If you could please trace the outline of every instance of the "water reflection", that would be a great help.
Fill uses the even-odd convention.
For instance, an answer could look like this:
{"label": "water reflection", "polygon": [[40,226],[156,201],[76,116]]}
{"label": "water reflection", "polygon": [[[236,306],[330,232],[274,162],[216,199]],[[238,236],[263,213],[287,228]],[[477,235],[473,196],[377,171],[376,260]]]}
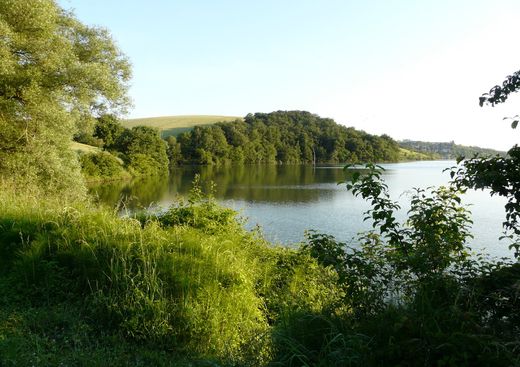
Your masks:
{"label": "water reflection", "polygon": [[150,177],[137,179],[130,181],[118,181],[101,184],[92,184],[89,188],[89,192],[96,201],[113,207],[122,205],[131,210],[149,207],[151,205],[160,201],[163,196],[169,189],[169,178],[166,176],[161,176],[157,177]]}
{"label": "water reflection", "polygon": [[326,197],[331,197],[338,190],[337,183],[346,180],[352,171],[345,172],[342,166],[336,166],[318,167],[295,165],[276,166],[272,165],[261,165],[257,166],[229,166],[217,167],[209,166],[179,167],[169,176],[139,179],[128,182],[117,182],[91,186],[90,191],[100,202],[110,205],[114,205],[123,200],[129,209],[147,207],[155,203],[165,203],[173,201],[177,195],[186,195],[191,188],[195,174],[200,174],[204,190],[209,191],[211,182],[216,183],[215,192],[216,198],[222,200],[240,200],[249,202],[268,203],[310,203],[319,201]]}

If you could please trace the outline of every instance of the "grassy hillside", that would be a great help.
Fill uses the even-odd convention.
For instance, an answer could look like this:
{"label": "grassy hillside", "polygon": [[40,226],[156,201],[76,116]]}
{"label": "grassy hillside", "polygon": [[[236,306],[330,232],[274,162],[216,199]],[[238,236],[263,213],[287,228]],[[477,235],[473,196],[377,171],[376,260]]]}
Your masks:
{"label": "grassy hillside", "polygon": [[444,159],[456,159],[461,156],[468,158],[473,156],[476,154],[487,156],[501,155],[505,155],[506,152],[494,150],[494,149],[483,148],[474,146],[465,146],[453,143],[453,141],[449,142],[428,142],[420,141],[404,140],[399,142],[401,148],[407,149],[427,154],[432,154]]}
{"label": "grassy hillside", "polygon": [[71,141],[71,148],[75,151],[81,153],[98,153],[102,151],[100,148],[94,146],[81,143],[73,141],[72,143]]}
{"label": "grassy hillside", "polygon": [[122,120],[123,127],[130,128],[137,126],[148,126],[158,128],[161,132],[162,137],[165,138],[172,135],[176,136],[198,125],[210,125],[215,123],[224,121],[228,122],[238,119],[242,120],[242,117],[232,116],[206,115],[181,115],[177,116],[168,116],[145,118]]}
{"label": "grassy hillside", "polygon": [[404,161],[425,160],[438,159],[441,157],[440,156],[434,153],[428,153],[420,152],[400,147],[399,150],[400,156],[400,160]]}

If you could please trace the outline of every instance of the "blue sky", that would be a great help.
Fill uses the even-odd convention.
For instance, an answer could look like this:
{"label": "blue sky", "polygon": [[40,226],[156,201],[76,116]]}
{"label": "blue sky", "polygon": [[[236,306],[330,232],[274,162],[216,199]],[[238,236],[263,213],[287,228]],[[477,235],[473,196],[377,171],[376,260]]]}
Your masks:
{"label": "blue sky", "polygon": [[520,67],[519,28],[520,0],[450,0],[425,1],[399,0],[338,1],[334,0],[268,0],[256,1],[148,0],[58,0],[61,7],[73,10],[82,22],[107,28],[133,65],[133,78],[130,92],[134,105],[128,117],[146,117],[167,115],[206,114],[242,116],[251,112],[268,112],[276,110],[306,110],[371,133],[386,133],[397,139],[407,138],[434,141],[454,141],[461,144],[507,149],[518,141],[518,132],[511,130],[502,117],[520,113],[520,98],[514,95],[504,106],[478,108],[478,97]]}

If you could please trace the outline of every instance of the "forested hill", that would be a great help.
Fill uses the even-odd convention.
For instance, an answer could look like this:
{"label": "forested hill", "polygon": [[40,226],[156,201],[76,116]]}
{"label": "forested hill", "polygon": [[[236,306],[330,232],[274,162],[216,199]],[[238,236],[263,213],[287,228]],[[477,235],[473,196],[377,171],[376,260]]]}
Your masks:
{"label": "forested hill", "polygon": [[365,162],[398,161],[401,157],[399,144],[387,135],[377,136],[349,127],[337,124],[334,120],[320,117],[305,111],[276,111],[278,112],[248,114],[244,119],[231,122],[222,122],[209,126],[195,128],[178,136],[177,143],[181,154],[176,158],[179,163],[213,164],[228,161],[239,163],[300,163],[325,162]]}
{"label": "forested hill", "polygon": [[400,146],[406,149],[412,150],[423,153],[436,155],[440,158],[445,159],[456,159],[462,156],[467,158],[471,158],[476,154],[487,156],[502,155],[506,155],[506,152],[472,146],[466,146],[455,144],[453,141],[449,142],[428,142],[420,141],[404,140],[399,142]]}

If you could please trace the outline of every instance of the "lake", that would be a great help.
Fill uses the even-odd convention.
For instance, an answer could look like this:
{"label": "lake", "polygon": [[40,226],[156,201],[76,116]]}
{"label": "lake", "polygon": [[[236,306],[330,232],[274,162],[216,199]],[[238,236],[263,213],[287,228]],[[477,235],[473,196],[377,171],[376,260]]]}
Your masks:
{"label": "lake", "polygon": [[[119,182],[94,186],[89,190],[103,202],[113,206],[122,200],[127,210],[155,207],[167,207],[180,196],[186,195],[190,190],[194,177],[198,172],[207,189],[211,181],[216,183],[215,196],[219,202],[238,211],[240,215],[247,218],[246,227],[252,228],[259,224],[266,238],[273,242],[286,245],[303,241],[305,229],[314,229],[334,236],[344,242],[353,243],[357,233],[371,228],[370,222],[363,222],[363,214],[370,206],[361,199],[354,197],[344,186],[336,183],[347,179],[342,165],[307,166],[299,165],[254,165],[250,166],[208,166],[178,167],[169,177],[141,179],[130,182]],[[399,201],[403,209],[398,214],[399,219],[404,219],[409,206],[410,191],[416,187],[423,188],[445,184],[449,181],[449,174],[444,169],[455,165],[455,161],[421,161],[404,163],[382,164],[385,169],[383,176],[393,199]],[[485,191],[470,191],[462,197],[464,204],[469,205],[474,223],[472,229],[475,238],[470,243],[475,250],[485,250],[494,256],[511,256],[506,243],[499,242],[498,238],[502,233],[502,223],[505,217],[504,209],[505,199],[491,196]]]}

